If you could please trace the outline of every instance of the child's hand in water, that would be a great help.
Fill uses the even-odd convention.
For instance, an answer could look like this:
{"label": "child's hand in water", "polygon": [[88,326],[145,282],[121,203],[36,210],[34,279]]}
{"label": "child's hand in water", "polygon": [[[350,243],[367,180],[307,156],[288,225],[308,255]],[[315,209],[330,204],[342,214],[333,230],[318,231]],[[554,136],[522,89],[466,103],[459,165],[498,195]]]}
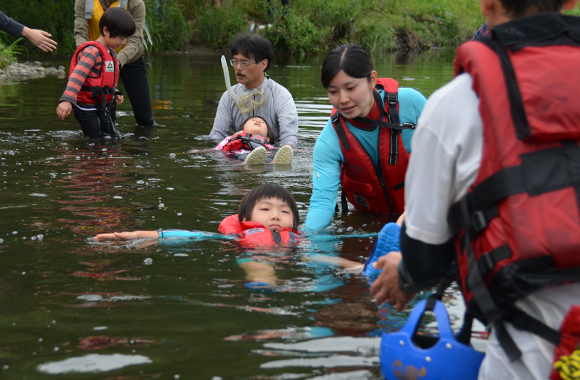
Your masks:
{"label": "child's hand in water", "polygon": [[72,109],[72,103],[68,101],[62,101],[58,106],[56,110],[57,116],[63,120],[71,113]]}
{"label": "child's hand in water", "polygon": [[133,232],[118,232],[102,234],[97,235],[94,239],[94,241],[122,240],[129,240],[141,238],[159,238],[159,233],[156,231],[137,231]]}

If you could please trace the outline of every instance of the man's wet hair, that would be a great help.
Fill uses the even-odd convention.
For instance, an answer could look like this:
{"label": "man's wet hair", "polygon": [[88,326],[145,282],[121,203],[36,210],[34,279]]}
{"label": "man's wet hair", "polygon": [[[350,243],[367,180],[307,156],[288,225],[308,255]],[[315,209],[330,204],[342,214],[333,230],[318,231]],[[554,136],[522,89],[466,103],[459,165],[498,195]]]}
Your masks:
{"label": "man's wet hair", "polygon": [[268,70],[274,58],[274,54],[272,45],[270,41],[256,34],[250,33],[242,33],[233,38],[230,49],[232,57],[237,54],[241,54],[250,59],[254,59],[257,63],[267,58],[268,62],[265,71]]}
{"label": "man's wet hair", "polygon": [[134,20],[130,13],[126,9],[117,7],[111,7],[104,12],[100,20],[99,25],[100,33],[104,36],[103,30],[106,26],[111,38],[118,37],[131,37],[136,31],[136,25]]}
{"label": "man's wet hair", "polygon": [[321,83],[326,90],[333,79],[340,71],[344,71],[347,75],[353,78],[366,78],[370,82],[371,78],[371,74],[374,69],[370,58],[367,52],[361,46],[350,44],[345,44],[333,49],[326,57],[323,63],[321,71]]}
{"label": "man's wet hair", "polygon": [[501,0],[501,2],[506,11],[512,16],[517,18],[522,17],[545,13],[559,13],[567,0]]}
{"label": "man's wet hair", "polygon": [[252,211],[257,203],[262,200],[272,198],[280,200],[288,205],[291,210],[293,218],[293,229],[297,231],[298,227],[299,217],[297,205],[295,200],[291,193],[284,187],[275,183],[265,183],[255,188],[245,195],[242,200],[239,207],[238,212],[239,221],[243,223],[244,219],[251,222]]}
{"label": "man's wet hair", "polygon": [[251,116],[244,120],[241,124],[239,129],[242,130],[246,123],[252,119],[257,118],[258,118],[264,121],[267,127],[267,136],[262,136],[268,138],[268,143],[274,146],[277,142],[276,137],[272,129],[269,124],[263,117],[259,116]]}

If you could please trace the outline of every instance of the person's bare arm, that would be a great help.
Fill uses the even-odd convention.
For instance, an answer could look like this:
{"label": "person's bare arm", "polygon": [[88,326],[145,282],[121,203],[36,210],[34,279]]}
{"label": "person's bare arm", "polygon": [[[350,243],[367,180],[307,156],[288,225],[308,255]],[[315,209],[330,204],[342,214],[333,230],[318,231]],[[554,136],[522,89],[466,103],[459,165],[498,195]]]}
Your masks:
{"label": "person's bare arm", "polygon": [[117,232],[102,234],[97,235],[94,239],[94,241],[99,241],[120,240],[128,240],[144,238],[155,239],[159,239],[159,233],[156,231],[136,231],[132,232]]}

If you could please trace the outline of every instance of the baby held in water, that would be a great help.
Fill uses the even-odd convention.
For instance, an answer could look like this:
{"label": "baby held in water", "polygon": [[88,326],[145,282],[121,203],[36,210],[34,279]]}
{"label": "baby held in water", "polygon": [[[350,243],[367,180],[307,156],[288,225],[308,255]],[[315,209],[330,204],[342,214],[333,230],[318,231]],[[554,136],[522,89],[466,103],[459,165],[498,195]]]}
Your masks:
{"label": "baby held in water", "polygon": [[[243,161],[245,165],[265,164],[267,160],[267,151],[276,149],[275,144],[277,143],[275,134],[265,119],[259,116],[251,116],[243,122],[239,132],[227,137],[216,146],[213,150],[221,150],[227,157]],[[274,159],[270,163],[282,165],[287,165],[291,164],[293,157],[293,149],[289,146],[284,146],[276,152]],[[197,153],[192,150],[187,153]]]}

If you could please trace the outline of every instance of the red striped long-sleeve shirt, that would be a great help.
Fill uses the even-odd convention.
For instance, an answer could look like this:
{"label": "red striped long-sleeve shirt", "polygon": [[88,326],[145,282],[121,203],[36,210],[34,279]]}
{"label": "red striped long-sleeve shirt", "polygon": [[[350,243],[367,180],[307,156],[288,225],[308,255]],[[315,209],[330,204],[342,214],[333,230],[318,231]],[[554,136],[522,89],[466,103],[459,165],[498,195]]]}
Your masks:
{"label": "red striped long-sleeve shirt", "polygon": [[[78,55],[78,61],[72,73],[69,78],[66,89],[59,101],[68,101],[77,106],[77,97],[87,77],[91,77],[94,78],[99,76],[103,67],[102,57],[97,47],[93,46],[87,46]],[[115,51],[109,50],[109,52],[115,55]],[[95,108],[93,105],[91,108]]]}

